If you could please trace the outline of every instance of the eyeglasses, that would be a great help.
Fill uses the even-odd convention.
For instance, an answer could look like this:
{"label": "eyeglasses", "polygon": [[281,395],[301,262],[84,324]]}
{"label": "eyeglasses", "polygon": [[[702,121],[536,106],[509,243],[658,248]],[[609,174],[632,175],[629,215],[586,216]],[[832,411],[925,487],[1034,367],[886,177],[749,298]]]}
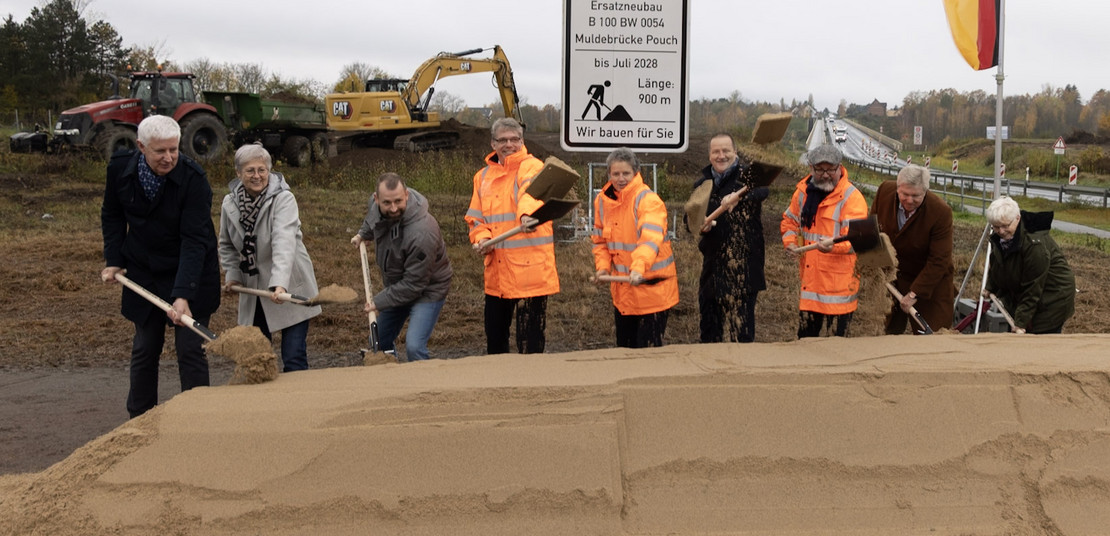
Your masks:
{"label": "eyeglasses", "polygon": [[265,167],[256,168],[252,167],[242,169],[242,174],[247,175],[268,175],[269,169]]}
{"label": "eyeglasses", "polygon": [[516,144],[522,141],[522,137],[505,137],[501,138],[496,138],[492,140],[498,144],[505,144],[509,143]]}
{"label": "eyeglasses", "polygon": [[828,175],[832,175],[836,173],[840,168],[839,167],[825,168],[812,167],[812,176]]}

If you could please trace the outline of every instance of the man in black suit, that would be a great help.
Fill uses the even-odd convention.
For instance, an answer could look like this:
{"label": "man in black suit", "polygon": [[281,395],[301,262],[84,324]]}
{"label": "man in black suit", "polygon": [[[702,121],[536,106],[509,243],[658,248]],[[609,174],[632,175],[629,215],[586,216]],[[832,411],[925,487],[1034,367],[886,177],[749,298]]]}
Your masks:
{"label": "man in black suit", "polygon": [[125,273],[129,279],[172,304],[172,310],[164,312],[136,293],[123,288],[121,313],[135,324],[130,369],[130,389],[126,406],[133,419],[155,406],[158,400],[158,365],[164,342],[167,322],[174,326],[174,336],[182,391],[209,384],[208,362],[201,344],[205,341],[181,322],[182,315],[188,315],[205,326],[220,304],[220,279],[216,236],[211,214],[212,191],[203,168],[178,151],[180,127],[171,117],[150,116],[138,125],[138,150],[114,154],[108,165],[104,199],[101,213],[105,264],[100,277],[107,283],[116,283],[115,274]]}

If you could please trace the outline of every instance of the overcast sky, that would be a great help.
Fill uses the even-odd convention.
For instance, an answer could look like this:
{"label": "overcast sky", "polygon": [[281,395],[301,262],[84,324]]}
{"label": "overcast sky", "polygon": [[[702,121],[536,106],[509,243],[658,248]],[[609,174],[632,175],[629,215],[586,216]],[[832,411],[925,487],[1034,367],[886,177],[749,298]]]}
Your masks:
{"label": "overcast sky", "polygon": [[[425,60],[440,52],[502,46],[511,62],[520,94],[531,105],[559,104],[562,69],[563,0],[427,0],[381,1],[203,0],[135,3],[131,0],[92,0],[84,15],[108,21],[120,33],[126,45],[158,45],[177,63],[205,57],[215,62],[256,63],[284,77],[335,83],[343,66],[358,60],[406,79]],[[995,70],[972,71],[952,43],[941,0],[690,0],[690,95],[692,99],[725,97],[738,90],[745,101],[805,100],[812,93],[818,108],[835,109],[842,99],[863,105],[877,99],[896,107],[910,91],[950,88],[996,93]],[[1046,85],[1076,84],[1084,101],[1100,88],[1110,89],[1110,75],[1103,63],[1110,52],[1110,3],[1105,0],[1063,0],[1056,2],[1025,1],[1007,1],[1004,62],[1006,95],[1037,93]],[[499,101],[487,74],[446,78],[436,88],[464,98],[472,106]],[[21,22],[41,0],[2,0],[0,13]]]}

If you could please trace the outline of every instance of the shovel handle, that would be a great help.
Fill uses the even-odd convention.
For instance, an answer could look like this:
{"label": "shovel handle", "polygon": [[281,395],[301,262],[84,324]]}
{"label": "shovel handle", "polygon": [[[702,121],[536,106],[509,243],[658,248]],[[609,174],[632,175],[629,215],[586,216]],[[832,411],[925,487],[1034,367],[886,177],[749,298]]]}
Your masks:
{"label": "shovel handle", "polygon": [[[731,207],[727,207],[722,204],[706,217],[701,229],[701,233],[706,233],[711,229],[715,222],[721,215],[735,207],[735,204]],[[749,187],[746,185],[736,191],[737,199],[742,198],[748,191]]]}
{"label": "shovel handle", "polygon": [[[369,303],[372,299],[370,280],[370,271],[367,250],[365,241],[360,241],[359,245],[361,265],[364,284],[364,290],[366,302]],[[370,333],[370,352],[379,352],[378,328],[376,320],[376,312],[372,310],[368,314],[368,318]]]}
{"label": "shovel handle", "polygon": [[[814,242],[814,243],[803,246],[795,249],[794,252],[798,254],[804,253],[818,248],[820,243],[821,242]],[[848,236],[844,235],[831,240],[832,244],[834,244],[848,240]]]}
{"label": "shovel handle", "polygon": [[516,235],[529,229],[530,228],[522,224],[491,239],[484,244],[483,245],[484,248],[490,248]]}
{"label": "shovel handle", "polygon": [[1012,331],[1017,331],[1017,327],[1012,317],[1008,312],[1003,305],[1001,301],[994,293],[990,293],[989,296],[993,304],[996,304],[1000,312],[1006,320],[1010,326]]}
{"label": "shovel handle", "polygon": [[[924,334],[933,334],[934,332],[915,307],[911,306],[910,309],[910,315],[919,326]],[[904,297],[890,282],[886,282],[886,286],[889,292],[900,302]]]}
{"label": "shovel handle", "polygon": [[[164,300],[136,283],[125,276],[121,273],[117,273],[114,278],[128,288],[141,296],[165,312],[172,310],[172,306]],[[186,314],[181,314],[180,319],[183,324],[195,332],[203,338],[210,342],[216,340],[216,335],[206,327],[198,322],[190,316]]]}
{"label": "shovel handle", "polygon": [[[270,297],[274,294],[268,290],[249,288],[238,285],[234,285],[229,288],[236,292],[262,297]],[[278,297],[283,300],[300,305],[309,305],[309,298],[302,296],[286,292],[284,293],[279,293]]]}

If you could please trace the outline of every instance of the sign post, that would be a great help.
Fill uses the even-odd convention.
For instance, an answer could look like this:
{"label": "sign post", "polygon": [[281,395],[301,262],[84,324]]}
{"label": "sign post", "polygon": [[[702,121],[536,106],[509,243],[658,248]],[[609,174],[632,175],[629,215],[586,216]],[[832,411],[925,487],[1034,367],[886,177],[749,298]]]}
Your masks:
{"label": "sign post", "polygon": [[608,151],[618,146],[644,152],[683,152],[688,144],[688,48],[689,0],[654,0],[634,3],[564,0],[564,66],[562,96],[561,146],[566,150],[591,151]]}

